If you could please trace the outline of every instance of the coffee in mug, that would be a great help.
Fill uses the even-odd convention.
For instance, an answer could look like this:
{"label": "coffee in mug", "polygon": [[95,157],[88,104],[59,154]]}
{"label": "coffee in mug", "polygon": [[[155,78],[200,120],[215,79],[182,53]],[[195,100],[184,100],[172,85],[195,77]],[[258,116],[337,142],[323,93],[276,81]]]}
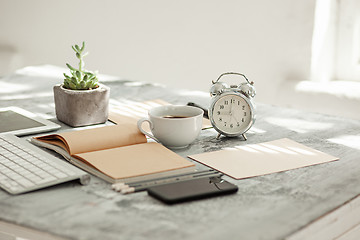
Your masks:
{"label": "coffee in mug", "polygon": [[[148,118],[143,118],[138,121],[138,129],[144,134],[170,148],[184,148],[196,140],[202,128],[203,110],[195,107],[190,106],[168,105],[153,108],[148,111]],[[142,127],[143,122],[149,122],[151,133],[145,131]]]}
{"label": "coffee in mug", "polygon": [[163,116],[163,118],[174,119],[183,118],[187,118],[187,116]]}

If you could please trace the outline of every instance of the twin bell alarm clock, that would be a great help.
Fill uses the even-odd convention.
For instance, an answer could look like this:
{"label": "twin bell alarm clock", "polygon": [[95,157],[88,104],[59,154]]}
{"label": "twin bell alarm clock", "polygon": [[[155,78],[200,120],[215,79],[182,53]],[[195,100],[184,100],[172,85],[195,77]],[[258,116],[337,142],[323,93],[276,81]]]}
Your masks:
{"label": "twin bell alarm clock", "polygon": [[[245,140],[247,139],[245,133],[253,126],[255,119],[255,107],[252,102],[252,99],[256,96],[256,91],[253,85],[254,83],[249,81],[244,74],[233,72],[228,72],[220,75],[216,81],[212,81],[212,86],[210,90],[211,100],[211,104],[209,110],[209,118],[211,123],[215,130],[219,133],[217,137],[218,139],[222,135],[229,137],[233,137],[242,135]],[[238,85],[232,85],[228,86],[226,83],[219,81],[224,75],[238,75],[242,77],[246,80]]]}

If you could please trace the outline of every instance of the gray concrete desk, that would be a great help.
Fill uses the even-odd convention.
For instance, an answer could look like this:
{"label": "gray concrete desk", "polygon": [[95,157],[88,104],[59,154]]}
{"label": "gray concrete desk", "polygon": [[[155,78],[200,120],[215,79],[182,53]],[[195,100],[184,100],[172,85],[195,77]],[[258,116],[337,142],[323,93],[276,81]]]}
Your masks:
{"label": "gray concrete desk", "polygon": [[[358,219],[351,217],[341,222],[331,221],[331,212],[338,214],[337,220],[354,213],[359,202],[356,198],[360,192],[360,121],[351,120],[258,104],[257,109],[257,119],[253,129],[248,135],[248,141],[244,142],[239,138],[216,140],[216,133],[213,129],[203,131],[197,141],[187,149],[176,151],[182,156],[220,149],[224,147],[268,141],[286,137],[329,154],[339,157],[339,161],[237,181],[226,178],[240,187],[238,193],[234,195],[168,206],[148,196],[145,191],[129,195],[122,195],[109,190],[111,185],[93,176],[89,186],[83,186],[73,182],[25,194],[13,196],[0,189],[0,220],[36,229],[71,239],[229,239],[302,239],[310,235],[318,239],[325,236],[339,236],[343,231],[356,226]],[[14,105],[54,118],[52,86],[62,80],[59,74],[56,78],[45,74],[48,65],[42,73],[42,68],[35,68],[35,73],[25,71],[0,79],[0,107]],[[160,98],[175,104],[184,104],[191,100],[205,106],[209,106],[209,98],[207,93],[167,89],[160,86],[126,81],[109,81],[105,83],[111,88],[112,102],[122,99],[145,100]]]}

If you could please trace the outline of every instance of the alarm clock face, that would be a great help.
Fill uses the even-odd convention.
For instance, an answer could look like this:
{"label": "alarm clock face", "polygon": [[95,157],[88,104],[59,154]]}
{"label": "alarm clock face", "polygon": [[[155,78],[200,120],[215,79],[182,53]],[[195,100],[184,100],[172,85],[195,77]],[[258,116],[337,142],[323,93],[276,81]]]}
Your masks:
{"label": "alarm clock face", "polygon": [[215,98],[210,108],[210,119],[212,124],[217,131],[225,135],[230,136],[236,136],[242,134],[248,130],[252,125],[254,121],[254,110],[252,105],[248,99],[243,95],[239,93],[225,93]]}

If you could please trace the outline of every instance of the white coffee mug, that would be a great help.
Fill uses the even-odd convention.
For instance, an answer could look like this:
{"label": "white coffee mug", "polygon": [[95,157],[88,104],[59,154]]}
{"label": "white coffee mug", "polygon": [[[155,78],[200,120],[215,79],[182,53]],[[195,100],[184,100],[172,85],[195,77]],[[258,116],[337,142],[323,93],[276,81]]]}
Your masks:
{"label": "white coffee mug", "polygon": [[[202,121],[204,112],[202,109],[190,106],[166,105],[153,108],[148,111],[148,118],[143,118],[138,121],[138,129],[144,134],[170,148],[182,148],[186,147],[193,142],[198,136],[202,128]],[[150,124],[151,134],[142,128],[142,124],[146,121]]]}

